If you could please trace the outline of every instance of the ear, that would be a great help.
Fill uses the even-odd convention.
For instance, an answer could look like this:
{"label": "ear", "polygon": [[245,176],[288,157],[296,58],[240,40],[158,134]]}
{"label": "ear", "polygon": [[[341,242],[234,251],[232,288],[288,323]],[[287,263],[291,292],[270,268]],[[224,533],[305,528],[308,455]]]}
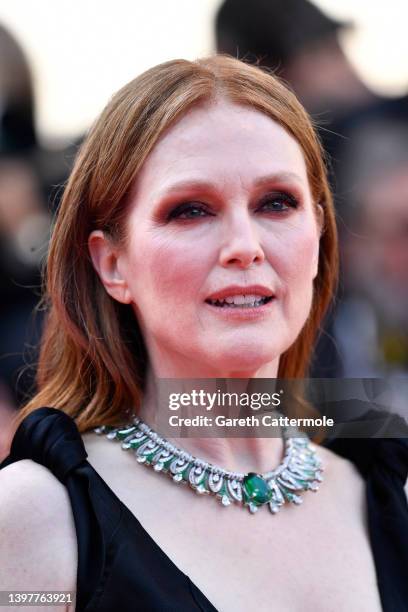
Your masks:
{"label": "ear", "polygon": [[115,247],[110,238],[104,234],[102,230],[95,230],[89,235],[88,242],[88,247],[93,265],[98,275],[108,294],[116,300],[127,305],[131,302],[131,298],[127,283],[123,272],[124,266],[122,260],[123,256],[117,247]]}
{"label": "ear", "polygon": [[324,230],[324,226],[325,216],[323,207],[319,204],[317,204],[316,209],[316,218],[319,230],[320,236],[321,236]]}
{"label": "ear", "polygon": [[313,263],[313,279],[317,278],[318,272],[319,259],[320,245],[320,238],[324,230],[324,209],[319,203],[316,207],[316,217],[319,234],[319,240],[316,250]]}

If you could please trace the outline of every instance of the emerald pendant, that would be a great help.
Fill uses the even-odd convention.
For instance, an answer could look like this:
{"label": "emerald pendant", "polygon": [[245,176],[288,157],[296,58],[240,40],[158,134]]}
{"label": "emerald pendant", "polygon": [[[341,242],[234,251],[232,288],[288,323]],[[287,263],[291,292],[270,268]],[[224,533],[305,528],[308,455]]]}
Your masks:
{"label": "emerald pendant", "polygon": [[246,475],[243,480],[242,486],[244,494],[245,503],[250,503],[261,506],[271,500],[272,492],[267,483],[260,475],[251,472]]}

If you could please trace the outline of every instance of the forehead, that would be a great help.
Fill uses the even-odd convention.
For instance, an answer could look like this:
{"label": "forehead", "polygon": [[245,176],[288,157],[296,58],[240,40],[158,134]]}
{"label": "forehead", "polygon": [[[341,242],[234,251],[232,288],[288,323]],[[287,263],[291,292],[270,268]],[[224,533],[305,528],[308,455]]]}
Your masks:
{"label": "forehead", "polygon": [[307,186],[307,172],[303,153],[299,144],[282,126],[260,111],[223,100],[191,109],[160,138],[146,160],[139,173],[137,181],[138,188],[152,188],[157,184],[163,185],[176,177],[181,180],[192,178],[227,183],[231,180],[239,181],[243,184],[250,183],[255,177],[275,173],[295,173],[303,184]]}

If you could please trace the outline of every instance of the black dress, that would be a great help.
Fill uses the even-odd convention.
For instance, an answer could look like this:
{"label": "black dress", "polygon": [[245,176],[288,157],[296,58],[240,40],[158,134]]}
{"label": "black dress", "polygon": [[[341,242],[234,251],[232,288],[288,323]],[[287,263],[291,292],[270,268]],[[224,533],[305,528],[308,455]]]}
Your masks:
{"label": "black dress", "polygon": [[[74,421],[61,411],[50,408],[39,408],[23,420],[14,437],[10,454],[0,465],[0,469],[16,461],[29,458],[47,467],[67,488],[71,501],[78,542],[77,611],[120,612],[192,612],[196,611],[217,612],[215,608],[187,576],[181,572],[144,529],[137,519],[118,498],[88,462],[85,447]],[[408,474],[408,438],[344,439],[336,439],[325,446],[354,462],[366,481],[369,533],[375,564],[379,591],[384,612],[408,612],[408,506],[403,486]]]}

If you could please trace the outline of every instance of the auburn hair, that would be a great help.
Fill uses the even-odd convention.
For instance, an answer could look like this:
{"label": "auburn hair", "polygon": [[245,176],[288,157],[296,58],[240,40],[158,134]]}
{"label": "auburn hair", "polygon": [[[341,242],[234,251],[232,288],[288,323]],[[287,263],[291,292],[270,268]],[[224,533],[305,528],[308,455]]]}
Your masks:
{"label": "auburn hair", "polygon": [[126,240],[125,225],[130,191],[140,168],[163,133],[195,105],[209,103],[219,97],[260,111],[278,123],[294,137],[303,151],[314,205],[320,204],[324,211],[324,229],[320,239],[319,271],[314,281],[314,294],[309,316],[296,340],[280,358],[278,378],[306,378],[321,324],[334,295],[338,279],[338,250],[335,214],[321,144],[309,116],[290,89],[270,72],[225,55],[215,55],[195,61],[174,60],[153,67],[130,82],[114,95],[90,130],[79,151],[65,189],[53,230],[46,265],[45,288],[42,303],[47,312],[36,375],[36,392],[18,414],[17,424],[34,409],[44,406],[52,406],[62,410],[74,418],[81,433],[101,424],[120,424],[131,407],[137,414],[143,394],[148,356],[138,324],[130,305],[120,304],[108,295],[93,266],[87,245],[90,232],[98,228],[106,232],[119,244]]}

